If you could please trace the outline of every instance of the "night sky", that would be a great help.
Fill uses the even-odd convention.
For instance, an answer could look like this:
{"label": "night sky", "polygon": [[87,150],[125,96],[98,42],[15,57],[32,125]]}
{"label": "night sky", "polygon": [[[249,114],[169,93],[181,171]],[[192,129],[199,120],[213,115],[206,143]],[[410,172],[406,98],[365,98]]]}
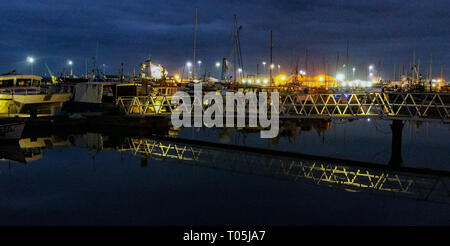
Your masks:
{"label": "night sky", "polygon": [[241,42],[245,72],[255,72],[257,63],[269,60],[269,31],[273,29],[274,41],[274,64],[281,64],[282,73],[291,73],[296,59],[300,60],[300,68],[304,67],[305,48],[309,50],[309,72],[319,73],[325,63],[329,64],[331,74],[335,74],[336,56],[340,51],[340,62],[345,61],[347,39],[350,44],[350,67],[356,66],[362,77],[370,63],[377,66],[381,59],[383,77],[392,77],[394,64],[410,64],[414,48],[422,68],[427,70],[431,55],[433,55],[433,73],[438,77],[441,65],[444,65],[444,77],[450,75],[450,2],[446,0],[410,0],[406,1],[386,0],[379,1],[343,0],[282,1],[258,0],[187,1],[183,0],[150,1],[101,0],[91,1],[54,1],[22,0],[10,1],[2,0],[0,11],[1,20],[0,29],[0,73],[5,73],[14,69],[22,73],[31,73],[31,68],[26,62],[26,56],[35,56],[34,72],[43,75],[46,62],[56,75],[61,73],[68,59],[74,60],[74,73],[80,75],[84,73],[86,60],[90,68],[98,45],[98,64],[106,64],[107,74],[117,74],[122,61],[125,65],[125,72],[129,73],[150,55],[154,62],[166,66],[170,74],[177,72],[192,58],[194,11],[198,7],[198,58],[203,61],[202,72],[206,68],[214,77],[217,73],[214,64],[223,57],[231,57],[233,14],[237,14],[239,24],[243,26],[241,33]]}

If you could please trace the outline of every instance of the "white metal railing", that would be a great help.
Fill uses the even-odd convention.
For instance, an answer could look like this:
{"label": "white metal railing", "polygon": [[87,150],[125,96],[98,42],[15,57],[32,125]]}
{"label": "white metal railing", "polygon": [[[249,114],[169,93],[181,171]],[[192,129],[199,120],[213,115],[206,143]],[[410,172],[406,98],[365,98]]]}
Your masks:
{"label": "white metal railing", "polygon": [[[279,118],[322,118],[345,117],[349,118],[372,117],[401,118],[419,120],[435,120],[450,121],[450,93],[379,93],[319,94],[290,93],[286,94],[280,94]],[[171,113],[178,106],[171,104],[172,96],[136,96],[132,97],[119,97],[116,103],[127,115],[166,115]],[[206,110],[207,106],[203,104],[203,110]]]}

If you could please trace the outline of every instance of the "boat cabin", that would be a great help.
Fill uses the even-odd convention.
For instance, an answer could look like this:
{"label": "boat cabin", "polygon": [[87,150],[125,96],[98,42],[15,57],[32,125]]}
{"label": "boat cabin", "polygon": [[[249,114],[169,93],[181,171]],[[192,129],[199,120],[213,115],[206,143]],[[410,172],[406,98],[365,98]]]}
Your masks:
{"label": "boat cabin", "polygon": [[30,91],[34,91],[35,92],[40,89],[40,88],[42,81],[42,77],[33,75],[22,75],[13,74],[9,75],[1,75],[0,78],[0,92],[5,93],[12,92],[17,93],[22,92],[26,93]]}

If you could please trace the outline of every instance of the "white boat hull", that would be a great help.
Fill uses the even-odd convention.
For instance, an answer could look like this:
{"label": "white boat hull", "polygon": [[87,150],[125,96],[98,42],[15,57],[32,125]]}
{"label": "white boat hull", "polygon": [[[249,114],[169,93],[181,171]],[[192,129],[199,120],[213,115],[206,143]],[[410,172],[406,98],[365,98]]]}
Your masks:
{"label": "white boat hull", "polygon": [[18,122],[20,123],[16,123],[2,124],[0,126],[0,139],[10,139],[8,140],[15,139],[20,139],[22,135],[24,129],[25,123],[23,122]]}

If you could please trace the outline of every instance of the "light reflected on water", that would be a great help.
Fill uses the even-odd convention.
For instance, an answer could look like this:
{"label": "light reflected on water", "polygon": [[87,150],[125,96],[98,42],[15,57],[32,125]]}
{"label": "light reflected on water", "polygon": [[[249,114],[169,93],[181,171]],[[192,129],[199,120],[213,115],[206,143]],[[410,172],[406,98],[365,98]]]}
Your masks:
{"label": "light reflected on water", "polygon": [[[399,167],[389,166],[391,136],[389,122],[379,121],[332,122],[322,121],[283,122],[279,138],[260,140],[258,129],[173,129],[165,136],[89,133],[80,134],[56,133],[45,136],[26,136],[18,142],[9,142],[0,144],[0,190],[3,195],[0,201],[1,224],[98,224],[137,225],[221,224],[447,224],[449,217],[449,154],[446,147],[449,125],[407,123],[403,131],[403,164]],[[352,218],[339,220],[345,213]],[[283,154],[282,150],[300,154]],[[241,147],[228,148],[227,144]],[[322,159],[310,155],[326,156]],[[219,143],[209,145],[207,141]]]}

